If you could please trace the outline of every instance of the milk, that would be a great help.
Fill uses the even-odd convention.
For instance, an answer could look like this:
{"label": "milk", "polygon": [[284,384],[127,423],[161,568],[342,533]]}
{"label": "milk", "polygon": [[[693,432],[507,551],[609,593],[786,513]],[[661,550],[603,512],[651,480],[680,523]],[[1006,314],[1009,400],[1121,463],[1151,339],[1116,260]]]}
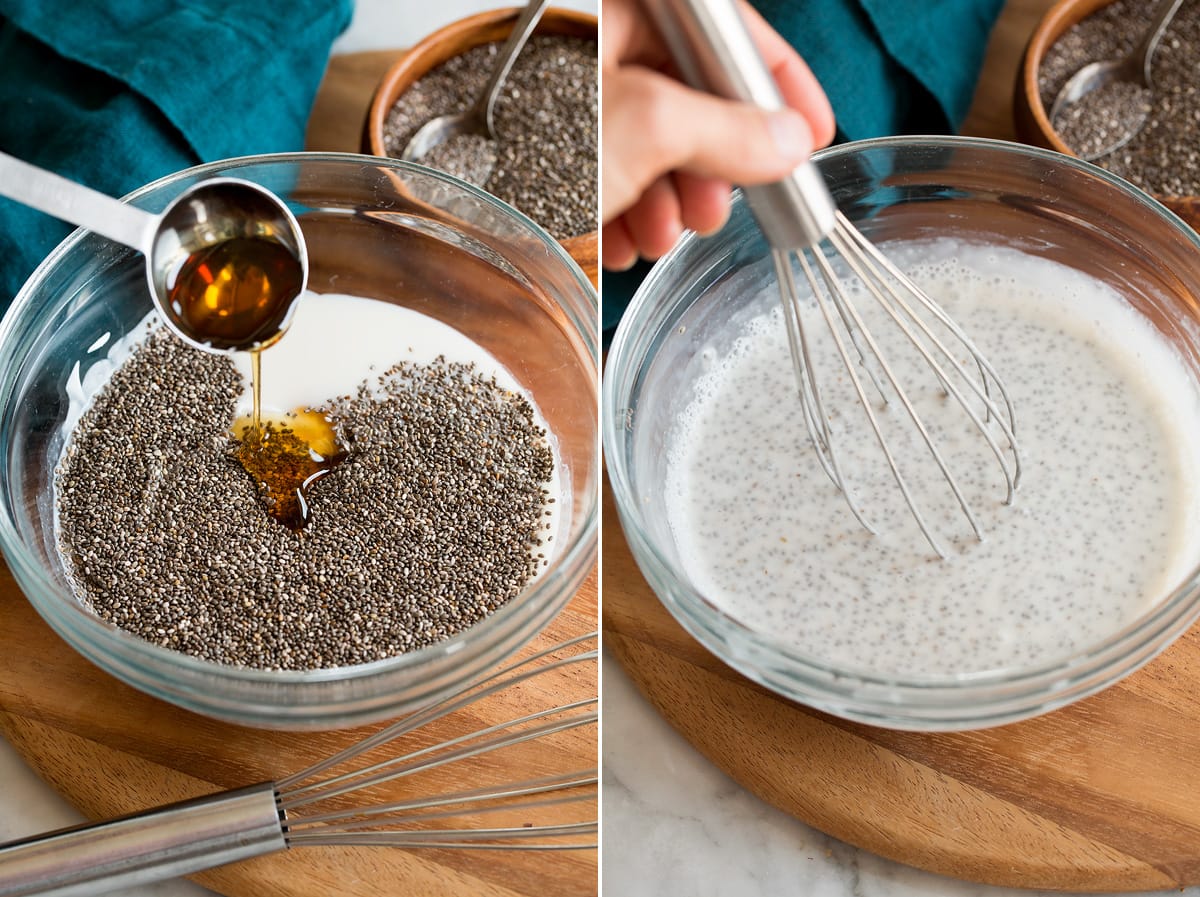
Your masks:
{"label": "milk", "polygon": [[[262,352],[262,401],[265,414],[317,407],[338,396],[355,394],[362,383],[371,384],[397,362],[428,363],[440,356],[453,363],[473,364],[481,375],[494,378],[500,387],[523,395],[533,407],[537,424],[545,429],[556,460],[553,477],[546,487],[557,500],[546,507],[547,536],[556,536],[563,514],[568,512],[569,493],[564,491],[557,445],[534,401],[504,366],[484,348],[450,326],[418,312],[386,302],[342,294],[306,292],[297,299],[291,325],[281,340]],[[70,404],[63,426],[65,445],[91,400],[151,329],[162,323],[154,311],[118,341],[108,335],[102,335],[88,351],[106,354],[82,373],[78,363],[66,386]],[[237,413],[248,417],[252,409],[249,354],[235,353],[230,356],[246,384]],[[544,548],[548,558],[559,543],[555,539]]]}
{"label": "milk", "polygon": [[[1200,557],[1200,392],[1173,348],[1111,288],[1075,270],[1008,249],[941,242],[889,252],[960,323],[999,372],[1013,400],[1025,472],[1013,506],[1006,506],[1003,475],[984,442],[953,403],[942,396],[926,368],[902,354],[892,360],[986,531],[983,542],[975,539],[934,464],[907,429],[893,427],[888,438],[950,557],[940,561],[924,541],[887,470],[829,345],[814,349],[839,458],[865,514],[880,532],[872,536],[854,520],[844,498],[821,469],[803,423],[781,314],[775,309],[751,321],[729,352],[713,360],[696,385],[696,397],[674,424],[666,481],[666,511],[683,565],[702,594],[730,616],[792,649],[839,667],[897,676],[945,676],[1037,664],[1063,658],[1107,638],[1167,596]],[[804,312],[810,333],[826,329],[810,300]],[[883,407],[867,388],[885,423],[896,424],[897,402]],[[886,348],[896,332],[875,321]]]}

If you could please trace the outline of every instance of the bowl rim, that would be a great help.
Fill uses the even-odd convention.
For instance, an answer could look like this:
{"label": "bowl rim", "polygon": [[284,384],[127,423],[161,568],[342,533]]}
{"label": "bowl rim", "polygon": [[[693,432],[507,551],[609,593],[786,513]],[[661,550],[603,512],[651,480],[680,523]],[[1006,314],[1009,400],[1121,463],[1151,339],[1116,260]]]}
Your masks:
{"label": "bowl rim", "polygon": [[[647,537],[642,502],[637,500],[623,448],[622,431],[631,428],[623,402],[639,372],[625,363],[631,358],[644,362],[642,347],[635,347],[636,333],[656,334],[676,303],[651,296],[666,280],[669,267],[692,245],[705,239],[690,231],[649,272],[620,321],[608,352],[602,387],[602,427],[607,473],[622,526],[633,556],[660,601],[690,633],[742,673],[780,692],[772,665],[782,660],[793,667],[784,676],[801,678],[790,695],[841,716],[898,728],[962,728],[961,722],[989,726],[1029,716],[1093,693],[1151,659],[1169,643],[1164,634],[1179,633],[1200,615],[1200,561],[1170,594],[1102,641],[1070,654],[1031,665],[981,670],[960,674],[896,675],[834,662],[802,651],[742,623],[713,604],[680,575],[665,554]],[[886,148],[971,148],[1004,156],[1014,154],[1077,170],[1099,179],[1155,212],[1200,252],[1200,236],[1160,201],[1101,168],[1051,150],[1002,140],[940,135],[909,135],[877,138],[838,145],[813,154],[814,163]],[[1111,660],[1129,655],[1138,663],[1104,679]],[[963,702],[961,707],[944,707],[949,698]],[[750,659],[766,656],[766,666],[756,666]],[[886,699],[889,693],[908,702]]]}
{"label": "bowl rim", "polygon": [[[108,637],[129,648],[134,657],[144,657],[202,676],[263,685],[337,683],[361,680],[418,667],[431,660],[448,658],[461,652],[481,624],[474,625],[432,645],[368,663],[311,670],[274,670],[222,664],[154,644],[122,629],[87,610],[74,595],[62,591],[26,549],[12,519],[8,500],[0,503],[0,547],[8,564],[19,566],[24,573],[59,599],[58,605],[88,628],[98,628]],[[599,379],[598,300],[594,287],[565,249],[529,217],[482,190],[441,171],[394,159],[351,153],[327,152],[290,152],[235,157],[190,167],[156,179],[126,194],[121,200],[133,204],[156,191],[195,177],[236,175],[238,170],[256,166],[318,162],[389,168],[446,181],[508,215],[516,217],[572,275],[591,309],[591,317],[581,322],[567,314],[594,366],[593,382]],[[480,622],[497,628],[526,609],[536,596],[552,591],[552,586],[578,579],[569,601],[593,564],[598,551],[599,488],[583,493],[587,498],[578,511],[581,523],[577,536],[553,559],[551,567],[521,593]],[[30,303],[34,288],[59,261],[92,233],[80,227],[71,233],[48,254],[22,286],[0,322],[0,347],[11,345],[12,332],[21,313]],[[0,386],[0,402],[8,402],[10,384]],[[596,458],[598,480],[601,460]]]}

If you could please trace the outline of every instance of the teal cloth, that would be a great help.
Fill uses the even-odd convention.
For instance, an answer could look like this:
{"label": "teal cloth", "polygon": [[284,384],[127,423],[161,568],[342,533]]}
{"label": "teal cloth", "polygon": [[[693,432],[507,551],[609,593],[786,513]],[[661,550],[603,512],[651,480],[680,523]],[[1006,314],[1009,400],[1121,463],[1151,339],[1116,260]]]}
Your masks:
{"label": "teal cloth", "polygon": [[[750,0],[766,19],[799,51],[825,89],[836,115],[839,142],[891,135],[953,133],[958,129],[971,101],[989,34],[1005,0]],[[626,272],[602,272],[603,323],[606,333],[614,327],[650,265],[643,263]]]}
{"label": "teal cloth", "polygon": [[[302,150],[307,119],[335,37],[349,24],[353,0],[0,0],[0,150],[118,197],[157,178],[198,163],[249,154]],[[0,310],[6,307],[37,264],[72,228],[0,197]]]}
{"label": "teal cloth", "polygon": [[797,48],[824,87],[834,108],[840,139],[855,140],[896,134],[949,133],[957,130],[970,104],[990,31],[1005,0],[751,0],[774,27]]}

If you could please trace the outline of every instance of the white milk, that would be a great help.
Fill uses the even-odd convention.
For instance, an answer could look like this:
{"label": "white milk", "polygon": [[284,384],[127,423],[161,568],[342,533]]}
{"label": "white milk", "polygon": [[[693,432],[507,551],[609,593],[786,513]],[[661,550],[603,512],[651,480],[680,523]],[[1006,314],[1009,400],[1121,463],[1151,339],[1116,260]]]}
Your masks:
{"label": "white milk", "polygon": [[[305,292],[297,301],[291,325],[283,337],[262,353],[262,404],[265,413],[319,406],[338,396],[355,394],[361,383],[374,380],[398,362],[429,363],[441,355],[450,363],[473,363],[478,374],[494,378],[500,387],[523,395],[534,409],[535,421],[546,430],[555,461],[553,478],[546,488],[558,500],[547,506],[547,535],[556,536],[569,496],[563,489],[557,445],[531,396],[525,393],[510,372],[484,348],[450,326],[412,310],[384,302],[348,295]],[[81,379],[77,368],[67,387],[71,405],[63,427],[65,443],[92,399],[153,326],[160,324],[158,313],[153,313],[107,350],[105,361],[93,364]],[[237,353],[230,355],[246,383],[238,414],[250,415],[251,407],[249,354]],[[98,352],[107,346],[108,336],[100,338],[92,349]],[[560,543],[556,540],[547,546],[552,549]]]}
{"label": "white milk", "polygon": [[[1112,290],[1077,271],[1005,249],[942,242],[890,253],[960,323],[999,372],[1013,400],[1025,471],[1014,506],[1003,506],[1004,480],[986,445],[951,401],[939,397],[928,372],[904,356],[892,359],[984,526],[986,540],[976,542],[931,459],[916,447],[909,427],[890,436],[918,498],[952,556],[943,562],[930,551],[888,474],[835,358],[817,360],[840,459],[878,536],[863,531],[818,463],[803,423],[782,320],[777,310],[755,319],[725,356],[714,360],[697,385],[697,398],[677,420],[667,475],[667,513],[684,565],[703,594],[742,623],[815,658],[861,670],[900,675],[946,675],[1033,664],[1059,658],[1106,638],[1165,597],[1200,558],[1197,493],[1200,482],[1200,397],[1176,352]],[[889,325],[871,324],[886,346],[900,338]],[[823,321],[812,319],[809,330],[827,331]]]}

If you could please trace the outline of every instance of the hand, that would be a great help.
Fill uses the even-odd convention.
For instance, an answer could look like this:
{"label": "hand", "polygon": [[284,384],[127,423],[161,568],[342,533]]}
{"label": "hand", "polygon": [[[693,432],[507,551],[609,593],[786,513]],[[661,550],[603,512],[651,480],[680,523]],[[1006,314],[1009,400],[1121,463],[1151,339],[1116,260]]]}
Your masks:
{"label": "hand", "polygon": [[603,76],[603,162],[602,175],[603,265],[615,271],[629,267],[641,256],[654,259],[668,251],[686,227],[707,234],[721,228],[728,216],[731,184],[767,183],[785,176],[818,147],[828,144],[834,135],[834,116],[823,90],[799,55],[748,4],[740,3],[747,25],[790,108],[771,112],[693,90],[666,72],[670,60],[663,43],[636,0],[604,0],[602,7],[604,43]]}

